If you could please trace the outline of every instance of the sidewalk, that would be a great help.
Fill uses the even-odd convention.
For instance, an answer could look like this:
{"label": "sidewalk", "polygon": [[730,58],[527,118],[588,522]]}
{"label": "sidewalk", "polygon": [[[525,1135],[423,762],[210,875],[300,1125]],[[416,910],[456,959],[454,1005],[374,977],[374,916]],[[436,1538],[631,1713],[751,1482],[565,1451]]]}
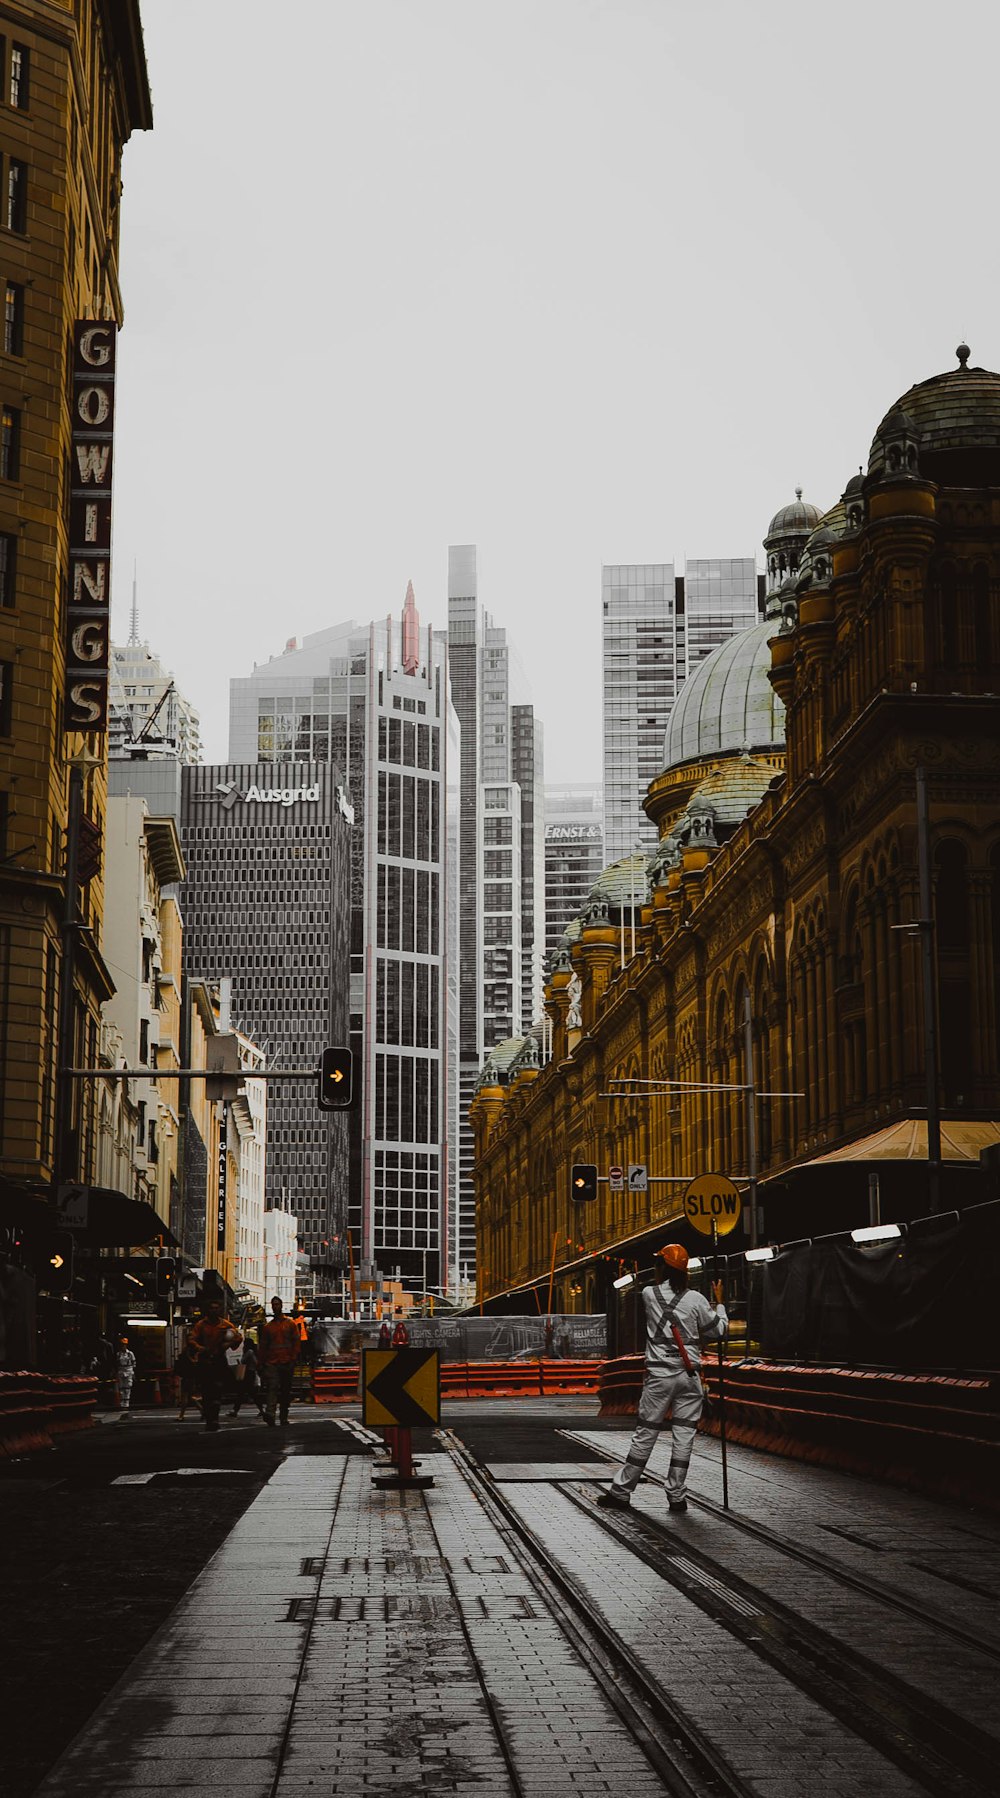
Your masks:
{"label": "sidewalk", "polygon": [[637,1798],[661,1792],[658,1779],[503,1549],[504,1544],[453,1464],[435,1456],[427,1510],[418,1494],[373,1493],[369,1459],[293,1456],[282,1465],[174,1612],[39,1788],[39,1798],[109,1798],[151,1790],[220,1787],[248,1798],[319,1790],[336,1798],[391,1791],[395,1798],[512,1794],[504,1748],[516,1759],[522,1790],[544,1798],[556,1793],[607,1794],[626,1789]]}

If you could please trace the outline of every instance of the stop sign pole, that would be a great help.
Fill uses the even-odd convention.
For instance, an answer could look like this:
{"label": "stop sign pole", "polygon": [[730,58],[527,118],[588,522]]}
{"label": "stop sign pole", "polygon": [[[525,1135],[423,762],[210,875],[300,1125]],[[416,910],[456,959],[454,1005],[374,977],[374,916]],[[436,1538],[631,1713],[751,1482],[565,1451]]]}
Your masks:
{"label": "stop sign pole", "polygon": [[[729,1507],[724,1372],[724,1362],[723,1341],[721,1335],[717,1341],[720,1443],[723,1493],[723,1509],[728,1511]],[[713,1221],[712,1228],[713,1271],[714,1279],[718,1281],[718,1224]]]}

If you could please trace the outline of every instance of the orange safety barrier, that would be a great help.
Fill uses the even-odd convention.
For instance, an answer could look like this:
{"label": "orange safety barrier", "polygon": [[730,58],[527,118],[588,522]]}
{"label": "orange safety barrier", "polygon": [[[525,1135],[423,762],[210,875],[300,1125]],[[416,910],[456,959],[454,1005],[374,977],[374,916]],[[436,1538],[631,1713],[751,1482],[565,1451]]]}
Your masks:
{"label": "orange safety barrier", "polygon": [[[993,1381],[984,1376],[951,1376],[748,1361],[725,1362],[726,1438],[770,1452],[867,1474],[928,1492],[1000,1509],[1000,1415]],[[634,1416],[643,1375],[643,1358],[631,1355],[605,1364],[601,1379],[601,1417]],[[702,1370],[710,1402],[700,1426],[706,1433],[718,1435],[718,1362],[707,1356]]]}
{"label": "orange safety barrier", "polygon": [[0,1455],[13,1457],[53,1447],[53,1436],[91,1426],[97,1399],[97,1381],[91,1377],[53,1376],[28,1370],[0,1373]]}
{"label": "orange safety barrier", "polygon": [[[602,1364],[601,1360],[567,1360],[540,1358],[524,1358],[514,1361],[441,1361],[440,1370],[442,1398],[592,1394],[597,1392]],[[359,1363],[353,1360],[314,1368],[312,1380],[312,1395],[315,1403],[351,1402],[358,1397]]]}

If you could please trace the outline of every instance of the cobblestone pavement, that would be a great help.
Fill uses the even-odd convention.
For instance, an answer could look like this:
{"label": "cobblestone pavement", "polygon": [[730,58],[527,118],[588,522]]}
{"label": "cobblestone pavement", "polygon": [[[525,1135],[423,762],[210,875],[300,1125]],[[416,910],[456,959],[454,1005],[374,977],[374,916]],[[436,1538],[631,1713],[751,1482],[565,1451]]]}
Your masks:
{"label": "cobblestone pavement", "polygon": [[372,1494],[369,1462],[295,1456],[279,1469],[170,1619],[40,1788],[40,1798],[79,1798],[221,1784],[245,1798],[304,1792],[346,1795],[514,1794],[507,1756],[516,1761],[520,1790],[529,1795],[661,1792],[660,1782],[520,1572],[456,1467],[440,1457],[428,1507],[419,1494]]}
{"label": "cobblestone pavement", "polygon": [[[37,1791],[42,1798],[122,1798],[151,1790],[220,1788],[244,1798],[470,1795],[545,1798],[606,1793],[653,1794],[667,1789],[523,1569],[508,1540],[450,1457],[437,1453],[427,1465],[436,1482],[428,1493],[373,1492],[368,1457],[322,1452],[319,1432],[308,1431],[320,1452],[296,1452],[279,1467],[177,1607]],[[578,1415],[531,1460],[526,1433],[492,1437],[486,1463],[508,1499],[619,1634],[759,1798],[797,1798],[812,1792],[843,1798],[904,1798],[927,1791],[619,1542],[572,1501],[571,1490],[593,1494],[628,1444],[629,1430],[582,1424]],[[998,1641],[995,1598],[1000,1592],[1000,1522],[947,1505],[738,1447],[728,1457],[732,1510],[832,1558],[857,1577],[888,1587],[972,1632]],[[764,1587],[818,1629],[845,1642],[981,1729],[997,1727],[995,1663],[952,1639],[946,1653],[928,1625],[894,1612],[889,1629],[876,1593],[848,1590],[695,1504],[669,1529],[742,1579]],[[691,1492],[721,1500],[719,1443],[705,1437],[697,1443]],[[634,1510],[664,1521],[663,1491],[651,1480],[638,1489]],[[664,1474],[670,1450],[667,1436],[649,1466]],[[464,1416],[451,1413],[447,1423],[461,1436]]]}

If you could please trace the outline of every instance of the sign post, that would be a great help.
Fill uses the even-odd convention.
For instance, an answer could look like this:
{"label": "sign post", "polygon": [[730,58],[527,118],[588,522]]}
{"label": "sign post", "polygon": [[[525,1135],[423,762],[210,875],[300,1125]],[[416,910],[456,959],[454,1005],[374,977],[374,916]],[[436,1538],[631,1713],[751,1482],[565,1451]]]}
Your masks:
{"label": "sign post", "polygon": [[[717,1342],[720,1443],[724,1510],[729,1509],[725,1402],[724,1379],[724,1353],[723,1342],[720,1337]],[[718,1281],[718,1226],[713,1222],[712,1231],[713,1259],[713,1280]]]}
{"label": "sign post", "polygon": [[[689,1222],[699,1233],[712,1237],[712,1283],[719,1279],[718,1236],[730,1233],[740,1221],[742,1206],[738,1189],[729,1177],[721,1174],[698,1175],[686,1188],[683,1201],[684,1212]],[[723,1341],[718,1341],[718,1371],[719,1427],[723,1491],[723,1509],[729,1509],[725,1401]]]}
{"label": "sign post", "polygon": [[415,1474],[411,1445],[411,1428],[437,1425],[440,1421],[440,1351],[409,1348],[363,1350],[363,1421],[366,1427],[381,1427],[393,1430],[395,1472],[375,1475],[372,1483],[379,1489],[425,1489],[433,1485],[433,1476]]}

